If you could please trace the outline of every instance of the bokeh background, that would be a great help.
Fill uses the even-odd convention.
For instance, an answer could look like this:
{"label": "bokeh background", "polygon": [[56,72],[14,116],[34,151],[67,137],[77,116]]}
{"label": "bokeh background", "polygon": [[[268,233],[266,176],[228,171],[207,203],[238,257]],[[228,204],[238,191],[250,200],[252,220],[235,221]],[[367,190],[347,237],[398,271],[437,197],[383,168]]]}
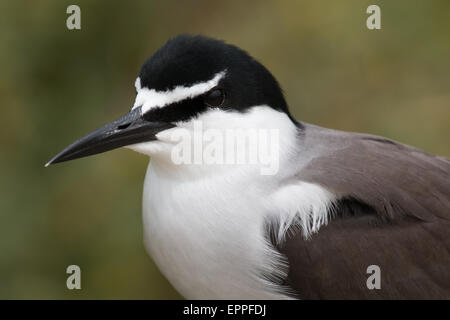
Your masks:
{"label": "bokeh background", "polygon": [[[301,120],[338,129],[383,135],[434,153],[450,157],[450,1],[399,0],[395,1],[357,0],[331,1],[33,1],[1,0],[0,6],[0,298],[17,299],[108,299],[154,299],[181,298],[164,278],[146,253],[142,244],[141,195],[147,158],[125,149],[47,168],[43,166],[48,159],[73,140],[125,113],[132,105],[135,95],[134,82],[142,62],[172,36],[182,33],[198,33],[222,39],[246,49],[272,71],[283,87],[294,115]],[[366,28],[366,9],[371,3],[381,6],[382,30],[371,31]],[[78,264],[82,271],[82,291],[66,289],[66,266]],[[66,27],[66,7],[77,3],[81,8],[81,31],[69,31]]]}

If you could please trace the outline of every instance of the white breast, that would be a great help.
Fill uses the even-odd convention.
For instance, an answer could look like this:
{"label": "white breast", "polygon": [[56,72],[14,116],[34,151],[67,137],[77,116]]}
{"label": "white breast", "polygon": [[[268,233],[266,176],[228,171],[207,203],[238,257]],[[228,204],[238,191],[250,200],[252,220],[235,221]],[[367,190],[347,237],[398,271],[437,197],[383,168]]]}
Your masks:
{"label": "white breast", "polygon": [[[262,275],[277,274],[285,277],[287,272],[286,263],[271,246],[266,238],[264,223],[269,219],[277,219],[284,226],[300,218],[299,214],[305,213],[305,219],[314,219],[326,224],[326,219],[316,217],[324,217],[331,198],[327,192],[319,187],[304,183],[279,189],[275,194],[264,194],[265,190],[257,189],[251,185],[243,186],[241,181],[232,182],[234,177],[215,176],[211,178],[180,182],[164,175],[150,163],[147,173],[144,187],[143,212],[145,243],[148,251],[162,272],[183,296],[190,299],[281,299],[289,297],[280,292],[280,288],[263,279]],[[314,214],[304,208],[316,208]],[[287,198],[299,201],[286,201]]]}
{"label": "white breast", "polygon": [[207,180],[201,179],[179,183],[158,174],[158,170],[150,164],[148,169],[144,187],[143,214],[146,247],[161,271],[184,297],[192,299],[269,299],[283,296],[267,291],[267,286],[261,278],[261,274],[275,256],[274,252],[265,251],[268,247],[263,233],[264,209],[257,199],[252,199],[251,193],[243,196],[237,185],[234,191],[228,185],[225,191],[224,177],[218,176]]}
{"label": "white breast", "polygon": [[286,228],[293,223],[297,223],[306,235],[317,230],[326,220],[327,209],[333,198],[331,194],[319,186],[295,180],[296,164],[301,151],[296,150],[296,128],[286,116],[269,108],[255,108],[254,112],[247,112],[245,120],[240,114],[212,112],[203,116],[202,120],[213,127],[237,125],[258,125],[265,128],[274,125],[280,129],[282,138],[280,149],[280,172],[273,176],[261,175],[257,167],[247,166],[185,168],[176,166],[165,167],[166,160],[156,157],[162,152],[156,153],[148,168],[144,186],[143,203],[144,239],[146,247],[161,271],[183,296],[190,299],[279,299],[288,298],[286,289],[266,280],[264,276],[286,277],[288,269],[287,262],[273,247],[266,235],[266,222],[275,222],[279,224],[278,240],[282,241]]}

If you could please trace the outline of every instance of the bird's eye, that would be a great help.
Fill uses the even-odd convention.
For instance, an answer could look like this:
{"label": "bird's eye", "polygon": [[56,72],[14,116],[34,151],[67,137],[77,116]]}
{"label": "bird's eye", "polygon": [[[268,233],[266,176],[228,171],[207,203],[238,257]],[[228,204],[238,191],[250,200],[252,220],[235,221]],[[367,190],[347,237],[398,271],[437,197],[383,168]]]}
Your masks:
{"label": "bird's eye", "polygon": [[221,105],[224,101],[224,91],[221,89],[214,89],[208,93],[207,94],[205,98],[205,103],[209,106],[213,107],[217,107]]}

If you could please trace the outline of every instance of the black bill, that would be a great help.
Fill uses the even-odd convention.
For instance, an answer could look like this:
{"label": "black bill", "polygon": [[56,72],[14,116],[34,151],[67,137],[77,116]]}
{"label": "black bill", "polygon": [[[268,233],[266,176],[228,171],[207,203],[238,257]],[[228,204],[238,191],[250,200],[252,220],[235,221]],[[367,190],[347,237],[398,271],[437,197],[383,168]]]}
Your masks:
{"label": "black bill", "polygon": [[175,126],[165,122],[155,122],[144,120],[141,114],[141,108],[135,108],[124,116],[90,133],[68,146],[49,161],[46,166],[52,164],[66,161],[101,153],[124,146],[130,145],[142,142],[156,140],[155,135],[159,132]]}

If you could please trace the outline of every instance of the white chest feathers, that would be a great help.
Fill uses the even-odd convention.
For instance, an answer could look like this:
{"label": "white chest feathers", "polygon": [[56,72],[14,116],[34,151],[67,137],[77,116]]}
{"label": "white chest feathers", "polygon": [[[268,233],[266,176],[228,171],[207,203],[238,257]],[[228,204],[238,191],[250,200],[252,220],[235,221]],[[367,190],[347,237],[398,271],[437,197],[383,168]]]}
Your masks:
{"label": "white chest feathers", "polygon": [[273,180],[248,182],[248,177],[238,171],[222,175],[218,174],[200,178],[180,179],[166,174],[150,162],[145,181],[143,199],[144,240],[148,251],[162,272],[179,292],[188,299],[283,299],[288,298],[286,289],[268,280],[272,276],[284,278],[288,271],[288,262],[273,247],[266,234],[267,222],[277,222],[279,226],[278,240],[282,241],[286,228],[292,224],[297,224],[306,235],[317,230],[322,225],[326,223],[327,210],[333,198],[331,194],[319,186],[303,182],[276,188]]}

